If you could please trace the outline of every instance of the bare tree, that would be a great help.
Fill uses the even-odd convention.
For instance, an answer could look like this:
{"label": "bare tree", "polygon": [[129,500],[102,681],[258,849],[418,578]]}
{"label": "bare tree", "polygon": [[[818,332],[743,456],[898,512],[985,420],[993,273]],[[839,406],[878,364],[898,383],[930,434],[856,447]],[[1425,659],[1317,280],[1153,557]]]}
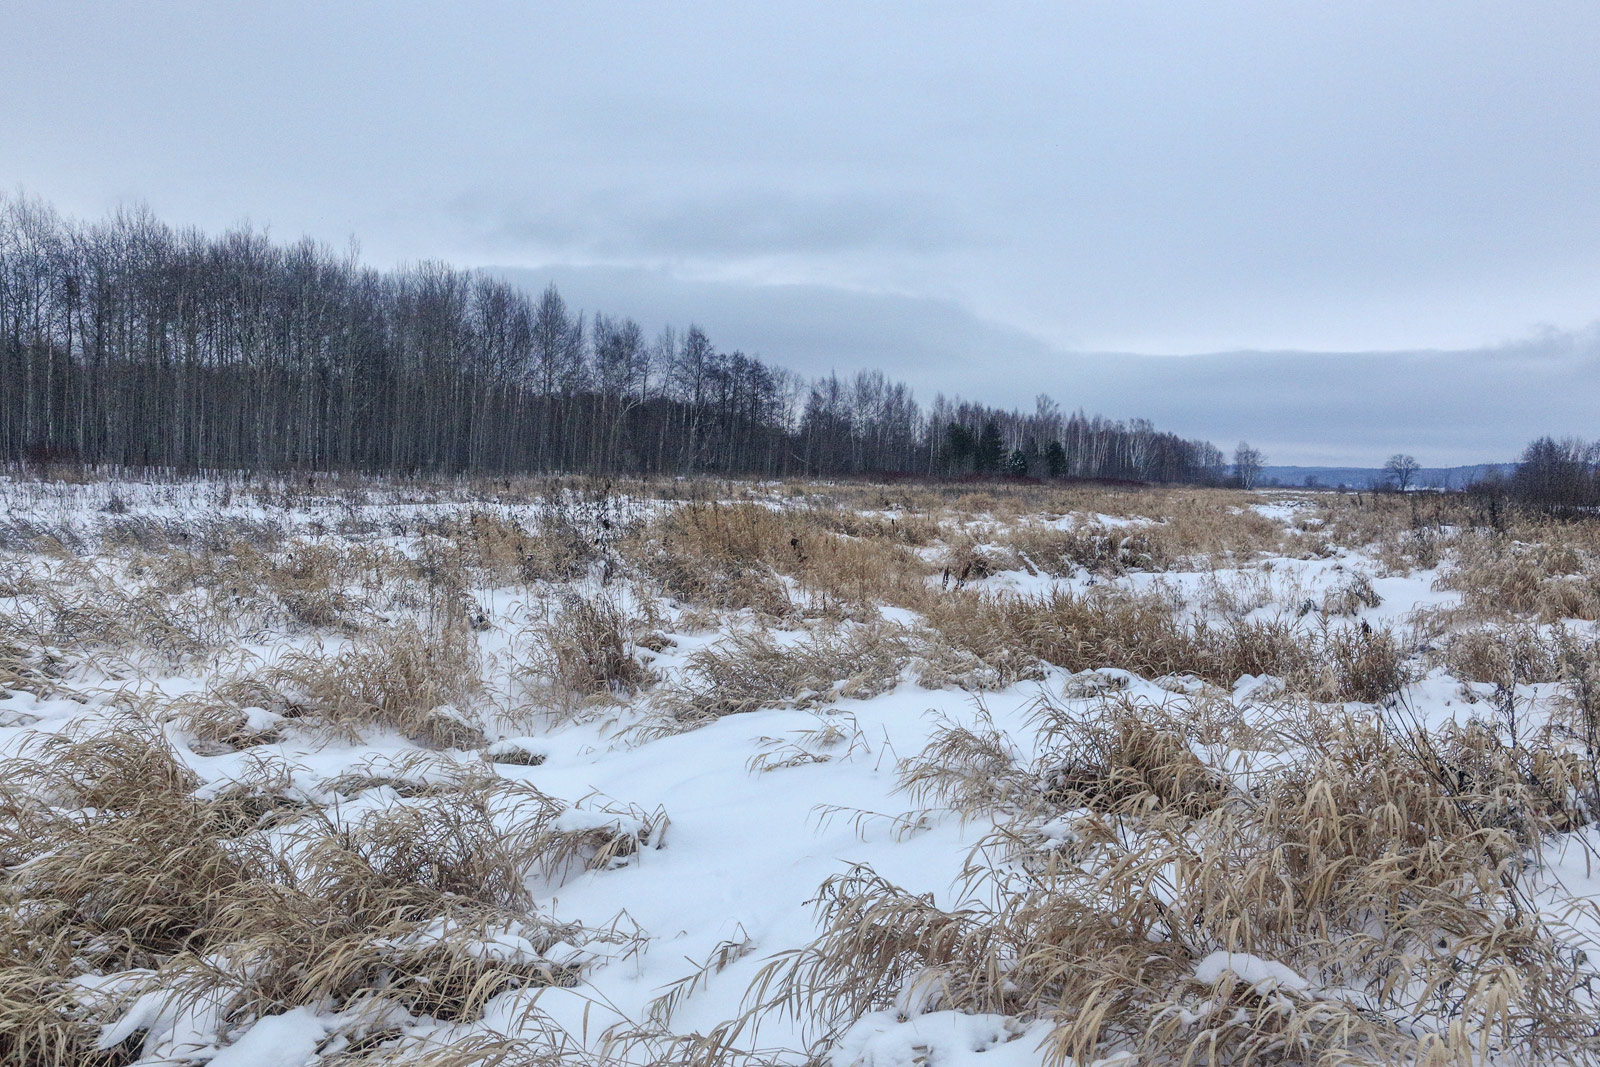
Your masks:
{"label": "bare tree", "polygon": [[1600,443],[1593,444],[1574,438],[1556,439],[1544,436],[1528,445],[1511,479],[1511,492],[1522,505],[1553,513],[1593,507],[1600,501]]}
{"label": "bare tree", "polygon": [[0,193],[0,463],[77,463],[178,469],[502,472],[549,470],[758,473],[964,472],[977,455],[992,472],[1015,450],[1034,468],[1062,476],[1171,482],[1219,480],[1223,456],[1213,445],[1157,431],[1148,423],[1065,413],[1043,396],[1026,412],[942,397],[922,409],[907,386],[876,372],[806,379],[739,352],[720,353],[703,330],[665,331],[651,344],[633,321],[570,309],[555,286],[532,296],[502,281],[434,262],[384,272],[361,265],[356,248],[338,252],[305,239],[285,246],[246,226],[215,235],[167,226],[146,209],[125,209],[92,224],[64,218],[40,201]]}
{"label": "bare tree", "polygon": [[1246,489],[1254,488],[1259,479],[1265,460],[1263,453],[1242,440],[1235,449],[1233,463],[1235,477],[1240,485]]}
{"label": "bare tree", "polygon": [[1383,468],[1389,481],[1401,492],[1407,491],[1420,468],[1418,461],[1410,455],[1397,453],[1389,458]]}

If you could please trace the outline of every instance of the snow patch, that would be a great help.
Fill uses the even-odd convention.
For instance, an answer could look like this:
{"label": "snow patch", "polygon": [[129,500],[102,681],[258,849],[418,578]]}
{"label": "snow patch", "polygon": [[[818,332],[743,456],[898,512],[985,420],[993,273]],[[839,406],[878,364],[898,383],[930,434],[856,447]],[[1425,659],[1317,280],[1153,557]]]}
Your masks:
{"label": "snow patch", "polygon": [[210,1062],[212,1067],[301,1067],[317,1058],[317,1047],[326,1033],[323,1023],[312,1009],[302,1006],[280,1015],[262,1018],[242,1038],[220,1051]]}
{"label": "snow patch", "polygon": [[1309,989],[1310,983],[1296,972],[1284,964],[1263,959],[1252,954],[1215,951],[1196,964],[1195,979],[1205,985],[1215,985],[1225,973],[1231,973],[1254,989],[1258,993],[1265,993],[1276,989],[1303,992]]}
{"label": "snow patch", "polygon": [[904,1019],[895,1012],[876,1012],[863,1017],[845,1033],[830,1055],[830,1067],[1025,1067],[1032,1067],[1039,1062],[1039,1045],[1049,1028],[1047,1023],[1025,1024],[1014,1018],[992,1014],[965,1014],[953,1011],[939,1011]]}

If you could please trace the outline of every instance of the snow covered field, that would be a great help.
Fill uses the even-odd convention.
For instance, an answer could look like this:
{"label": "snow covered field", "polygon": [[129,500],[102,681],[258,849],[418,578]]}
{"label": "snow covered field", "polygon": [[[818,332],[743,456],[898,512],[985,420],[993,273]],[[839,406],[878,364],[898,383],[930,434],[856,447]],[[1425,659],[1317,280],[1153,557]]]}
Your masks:
{"label": "snow covered field", "polygon": [[1600,932],[1593,829],[1600,722],[1600,531],[1484,517],[1466,498],[1247,494],[1213,491],[676,483],[341,483],[4,482],[0,494],[0,1062],[21,1064],[760,1063],[951,1065],[1288,1062],[1586,1062],[1600,1057],[1589,951]]}

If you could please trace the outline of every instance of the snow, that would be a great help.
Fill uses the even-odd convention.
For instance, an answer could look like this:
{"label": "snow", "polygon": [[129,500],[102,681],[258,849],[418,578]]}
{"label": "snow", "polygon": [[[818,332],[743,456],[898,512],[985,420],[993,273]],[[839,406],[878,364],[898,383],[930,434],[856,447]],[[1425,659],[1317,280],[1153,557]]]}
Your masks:
{"label": "snow", "polygon": [[1024,1025],[1006,1016],[938,1011],[906,1018],[890,1012],[869,1013],[850,1028],[839,1041],[829,1060],[831,1067],[1032,1067],[1042,1061],[1039,1045],[1049,1031],[1048,1025]]}
{"label": "snow", "polygon": [[494,742],[485,749],[485,754],[494,762],[512,762],[541,763],[548,759],[551,753],[548,743],[542,739],[529,737],[505,738]]}
{"label": "snow", "polygon": [[[644,947],[597,959],[580,989],[548,989],[538,995],[539,1011],[586,1040],[613,1021],[642,1022],[662,990],[693,972],[725,942],[749,941],[753,949],[704,981],[670,1019],[674,1033],[702,1031],[739,1014],[749,984],[770,956],[808,944],[817,935],[813,899],[821,882],[859,863],[944,907],[956,907],[958,876],[986,825],[936,819],[910,835],[894,823],[909,804],[898,788],[895,762],[922,749],[938,715],[969,722],[976,702],[968,692],[921,689],[909,672],[892,689],[869,699],[842,699],[817,711],[771,708],[723,718],[696,730],[637,745],[620,734],[629,712],[613,709],[538,729],[521,723],[485,749],[490,771],[570,802],[554,821],[555,830],[642,832],[641,812],[665,812],[669,831],[611,870],[584,870],[535,893],[539,912],[600,929],[614,924],[645,932]],[[1282,558],[1215,570],[1056,579],[1015,570],[984,580],[983,587],[1037,593],[1100,584],[1170,595],[1194,613],[1207,598],[1234,597],[1252,618],[1274,617],[1288,601],[1313,600],[1357,572],[1368,574],[1383,602],[1344,621],[1399,625],[1419,610],[1452,606],[1459,595],[1433,589],[1436,571],[1383,576],[1372,558],[1346,553],[1327,559]],[[1048,1023],[948,1011],[908,993],[899,1010],[870,1013],[847,1028],[829,1053],[831,1067],[1021,1067],[1042,1064]],[[148,1028],[145,1055],[208,1060],[213,1067],[300,1067],[314,1059],[334,1020],[306,1006],[228,1032],[215,1003],[179,1013],[164,998],[144,996],[101,1035],[104,1048]],[[282,759],[302,796],[318,795],[323,781],[358,767],[415,756],[416,748],[398,737],[374,735],[352,744],[314,742],[272,710],[243,708],[246,729],[260,733],[286,726],[283,738],[240,754],[204,755],[179,747],[208,794],[226,786],[252,758]],[[1209,690],[1193,675],[1146,680],[1110,666],[1070,676],[1058,670],[982,697],[982,708],[998,729],[1023,737],[1041,698],[1119,692],[1156,702]],[[173,519],[202,514],[277,523],[298,531],[332,527],[351,506],[336,498],[286,509],[220,502],[216,487],[199,484],[119,488],[130,518]],[[548,606],[523,601],[506,590],[474,589],[494,625],[479,637],[500,708],[513,706],[514,633]],[[95,509],[101,487],[51,493],[8,485],[12,520],[55,524],[86,536],[112,520]],[[19,693],[0,705],[0,753],[9,754],[36,732],[58,732],[105,709]],[[821,721],[858,731],[863,743],[823,760],[762,773],[749,765],[766,740],[816,728]],[[1258,991],[1310,992],[1311,982],[1285,964],[1245,953],[1216,951],[1195,963],[1194,980],[1212,986],[1229,973]],[[592,959],[605,949],[561,943],[542,952],[515,925],[487,931],[468,950],[481,958],[507,961]],[[1421,721],[1444,722],[1462,711],[1459,682],[1435,671],[1411,693]],[[1283,692],[1282,679],[1247,675],[1215,692],[1243,714]],[[395,493],[359,506],[378,522],[438,517],[452,506],[405,501]],[[672,645],[650,663],[669,678],[696,651],[728,635],[671,630]],[[531,995],[513,990],[491,1001],[482,1029],[513,1033]],[[1573,844],[1553,860],[1556,874],[1600,897],[1600,879],[1589,883],[1588,850]],[[1102,514],[1070,514],[1053,521],[1059,528],[1123,528],[1149,521]],[[807,1020],[778,1019],[761,1032],[764,1046],[798,1045]],[[200,689],[206,678],[180,668],[150,683],[168,696]],[[312,642],[288,637],[266,645],[242,639],[238,654],[268,659]],[[1256,503],[1254,512],[1285,524],[1303,520],[1304,501]],[[341,818],[350,819],[393,796],[341,800]],[[424,777],[479,760],[467,752],[407,775]],[[915,613],[885,606],[884,620],[910,625]],[[1064,824],[1040,828],[1047,840],[1064,839]],[[92,681],[115,689],[110,667]]]}
{"label": "snow", "polygon": [[1230,973],[1260,994],[1276,990],[1286,990],[1299,993],[1309,990],[1310,983],[1286,965],[1246,953],[1217,951],[1209,954],[1196,964],[1194,973],[1197,981],[1205,985],[1214,985],[1226,974]]}
{"label": "snow", "polygon": [[1286,523],[1293,523],[1299,511],[1310,506],[1310,502],[1305,500],[1287,499],[1289,500],[1277,500],[1267,503],[1259,503],[1251,505],[1251,509],[1257,514],[1275,521]]}
{"label": "snow", "polygon": [[1270,675],[1255,676],[1245,673],[1236,682],[1233,689],[1233,698],[1236,703],[1270,700],[1282,694],[1287,689],[1283,679]]}
{"label": "snow", "polygon": [[301,1067],[315,1060],[318,1046],[327,1032],[317,1014],[309,1007],[300,1007],[283,1014],[260,1019],[245,1035],[210,1059],[211,1067]]}

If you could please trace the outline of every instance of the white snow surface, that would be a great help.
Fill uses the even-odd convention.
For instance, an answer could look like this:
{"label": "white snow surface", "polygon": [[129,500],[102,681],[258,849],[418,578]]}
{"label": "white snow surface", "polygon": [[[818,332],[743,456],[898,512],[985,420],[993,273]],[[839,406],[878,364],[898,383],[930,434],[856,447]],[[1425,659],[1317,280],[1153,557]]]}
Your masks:
{"label": "white snow surface", "polygon": [[262,1018],[240,1039],[217,1053],[210,1061],[211,1067],[302,1067],[316,1058],[317,1047],[325,1032],[322,1022],[311,1008],[301,1007],[279,1015]]}
{"label": "white snow surface", "polygon": [[[912,805],[896,787],[896,760],[919,752],[939,716],[968,720],[977,706],[973,693],[922,689],[908,674],[892,690],[867,700],[840,700],[819,711],[770,709],[729,716],[687,733],[632,744],[603,713],[533,729],[524,724],[489,747],[489,756],[529,753],[545,757],[539,765],[481,764],[572,803],[556,822],[559,829],[639,828],[639,820],[604,808],[665,812],[671,821],[662,839],[614,869],[585,871],[534,892],[540,912],[598,929],[614,924],[646,932],[645,949],[594,959],[580,988],[543,990],[537,1008],[591,1047],[610,1021],[644,1021],[653,997],[698,968],[726,942],[748,942],[751,951],[705,981],[670,1018],[674,1033],[700,1032],[738,1014],[747,988],[767,958],[808,943],[817,935],[812,900],[820,883],[858,863],[946,908],[959,905],[958,879],[971,848],[990,826],[950,818],[909,835],[896,833],[891,818]],[[870,1013],[847,1028],[829,1053],[832,1067],[1023,1067],[1042,1063],[1047,1024],[941,1010],[910,1012]],[[297,1067],[312,1062],[335,1020],[306,1007],[259,1019],[240,1034],[226,1033],[215,1013],[176,1013],[145,997],[103,1035],[106,1046],[146,1027],[145,1063],[185,1057],[220,1067]],[[1381,577],[1371,560],[1347,553],[1335,558],[1274,560],[1233,571],[1125,575],[1116,584],[1135,589],[1165,588],[1192,601],[1209,590],[1298,592],[1314,599],[1358,570],[1372,575],[1383,603],[1356,616],[1375,625],[1401,622],[1417,608],[1451,603],[1455,595],[1433,591],[1431,572]],[[409,741],[379,734],[350,745],[319,743],[290,730],[281,741],[237,753],[203,755],[172,738],[208,791],[226,783],[248,760],[270,755],[291,765],[296,786],[314,794],[318,782],[363,764],[416,752]],[[275,512],[253,505],[221,506],[214,486],[120,486],[132,514],[155,520],[224,515],[281,523],[312,536],[349,511],[342,501]],[[90,705],[17,693],[0,705],[0,755],[13,755],[27,738],[104,715],[118,684],[107,676],[79,680],[109,696]],[[479,641],[497,699],[510,700],[517,632],[547,609],[507,590],[472,590],[493,621]],[[93,485],[48,492],[8,486],[9,518],[90,531],[107,523],[104,486]],[[816,728],[819,717],[857,734],[860,743],[819,761],[761,773],[748,765],[766,742]],[[1309,981],[1281,963],[1241,953],[1213,952],[1195,963],[1195,980],[1212,985],[1227,971],[1254,986],[1306,993]],[[982,695],[982,706],[999,729],[1024,738],[1038,698],[1062,695],[1068,674],[1049,668],[1044,678]],[[517,990],[496,997],[482,1022],[449,1027],[424,1019],[406,1023],[412,1033],[510,1030],[530,995]],[[1411,693],[1419,719],[1431,723],[1466,714],[1455,680],[1434,675]],[[721,634],[672,631],[676,645],[653,658],[652,668],[668,676]],[[1097,580],[1009,572],[989,580],[993,586],[1035,592],[1057,585],[1081,590]],[[382,522],[449,512],[452,506],[387,498],[362,513]],[[513,929],[487,936],[477,950],[493,958],[526,958],[535,948]],[[237,653],[268,661],[315,639],[243,637]],[[811,1022],[779,1019],[763,1026],[762,1046],[798,1047]],[[1198,679],[1149,680],[1127,676],[1128,693],[1159,702]],[[1231,690],[1240,704],[1277,695],[1281,681],[1245,676]],[[207,679],[179,671],[149,682],[167,696],[197,691]],[[1126,526],[1131,520],[1109,515],[1061,516],[1057,525]],[[1292,502],[1257,505],[1257,513],[1288,524],[1302,508]],[[251,731],[283,725],[280,716],[252,707],[244,715]],[[1587,879],[1582,848],[1575,848],[1562,873],[1580,884]],[[555,946],[546,957],[580,956],[574,946]],[[478,753],[454,753],[451,758],[478,767]],[[885,618],[907,622],[904,609],[884,609]]]}
{"label": "white snow surface", "polygon": [[1196,980],[1205,985],[1213,985],[1226,973],[1231,973],[1261,994],[1276,989],[1303,992],[1310,988],[1310,983],[1291,968],[1281,963],[1264,959],[1248,953],[1217,951],[1209,954],[1196,964],[1194,973]]}

